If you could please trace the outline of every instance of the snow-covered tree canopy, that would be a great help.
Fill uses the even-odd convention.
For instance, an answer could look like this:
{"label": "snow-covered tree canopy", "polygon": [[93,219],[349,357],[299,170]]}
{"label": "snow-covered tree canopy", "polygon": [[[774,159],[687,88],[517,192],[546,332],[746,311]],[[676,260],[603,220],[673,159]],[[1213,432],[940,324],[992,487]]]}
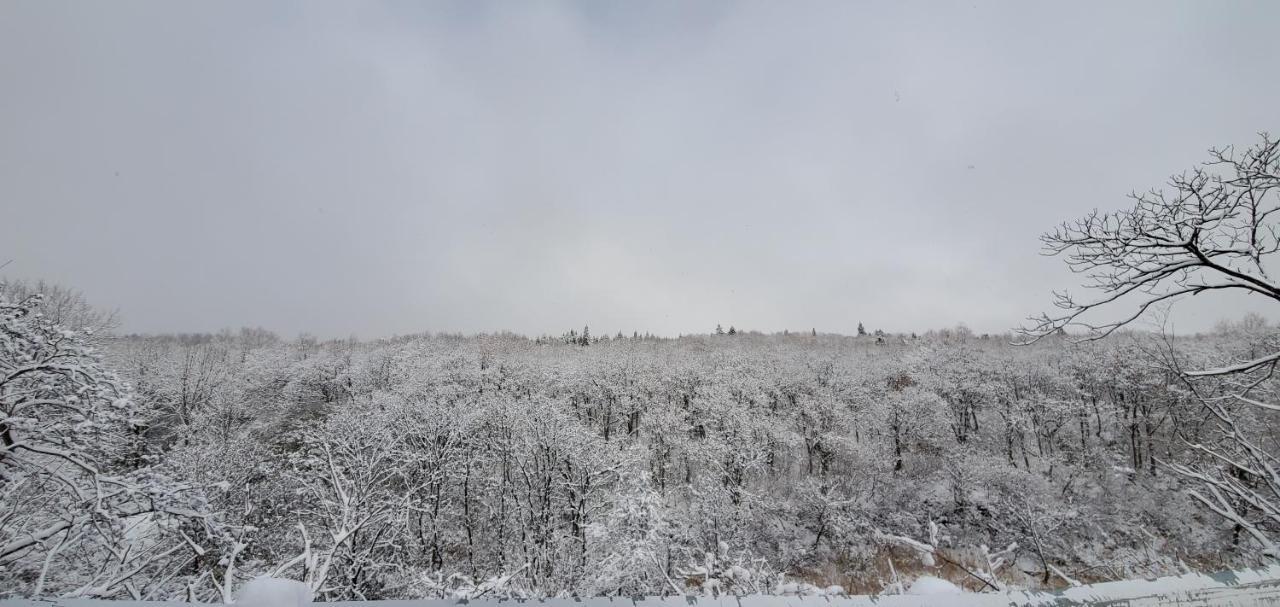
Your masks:
{"label": "snow-covered tree canopy", "polygon": [[[908,589],[922,576],[943,578],[970,591],[1062,587],[1076,583],[1178,572],[1187,564],[1215,569],[1256,563],[1265,538],[1264,510],[1249,510],[1242,524],[1223,518],[1185,491],[1191,485],[1160,462],[1203,471],[1217,456],[1198,447],[1221,435],[1219,425],[1166,362],[1159,335],[1127,334],[1079,344],[1053,337],[1024,348],[959,329],[888,338],[799,334],[618,338],[582,344],[505,335],[410,337],[378,341],[281,339],[261,331],[101,339],[102,356],[75,331],[61,329],[39,314],[36,301],[5,302],[4,421],[1,588],[5,594],[229,601],[250,580],[265,574],[297,580],[317,599],[756,593],[875,593]],[[1274,342],[1276,329],[1254,318],[1181,343],[1176,362],[1197,368],[1239,358]],[[1280,437],[1250,419],[1251,436],[1272,441]]]}
{"label": "snow-covered tree canopy", "polygon": [[126,385],[104,367],[82,331],[61,328],[40,312],[41,296],[34,293],[17,302],[8,299],[0,287],[0,586],[31,595],[145,596],[184,561],[189,562],[204,551],[195,538],[205,538],[212,528],[203,512],[203,494],[170,479],[161,467],[150,466],[140,435],[141,413]]}
{"label": "snow-covered tree canopy", "polygon": [[[907,587],[921,574],[943,575],[971,591],[1170,573],[1188,556],[1223,567],[1254,562],[1256,543],[1192,500],[1156,460],[1199,461],[1180,437],[1206,425],[1196,402],[1147,356],[1160,341],[1140,335],[1076,345],[1054,338],[1026,348],[950,329],[876,346],[875,338],[741,332],[731,340],[710,335],[661,340],[635,336],[591,345],[510,336],[420,336],[373,342],[264,339],[253,333],[112,340],[109,359],[139,390],[144,444],[192,485],[226,484],[210,504],[230,529],[217,557],[200,560],[172,595],[222,600],[256,575],[273,574],[302,581],[323,599],[751,592],[873,592]],[[1238,336],[1224,333],[1192,341],[1200,355],[1229,356]],[[887,536],[936,541],[932,565]],[[210,386],[176,415],[185,388]]]}

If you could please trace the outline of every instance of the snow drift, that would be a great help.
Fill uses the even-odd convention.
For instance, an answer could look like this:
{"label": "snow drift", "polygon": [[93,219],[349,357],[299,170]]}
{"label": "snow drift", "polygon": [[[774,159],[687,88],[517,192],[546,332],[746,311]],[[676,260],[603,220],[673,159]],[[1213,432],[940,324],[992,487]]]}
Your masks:
{"label": "snow drift", "polygon": [[261,576],[250,581],[244,586],[235,602],[238,607],[298,607],[311,604],[311,589],[305,584],[292,580],[274,578],[266,576]]}

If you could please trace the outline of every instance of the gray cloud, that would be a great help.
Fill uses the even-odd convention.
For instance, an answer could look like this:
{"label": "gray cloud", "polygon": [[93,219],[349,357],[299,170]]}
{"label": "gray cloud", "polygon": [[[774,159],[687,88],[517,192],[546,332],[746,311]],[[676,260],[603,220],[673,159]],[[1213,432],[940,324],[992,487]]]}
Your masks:
{"label": "gray cloud", "polygon": [[[1251,142],[1257,130],[1277,130],[1273,3],[976,4],[748,3],[73,3],[9,1],[0,5],[0,258],[13,258],[10,275],[46,278],[81,288],[95,301],[121,308],[128,331],[187,331],[256,324],[291,333],[380,335],[424,330],[555,332],[588,323],[598,331],[692,332],[724,325],[851,332],[858,323],[904,331],[964,322],[978,331],[1004,330],[1049,304],[1049,290],[1077,283],[1057,260],[1038,257],[1038,233],[1090,210],[1120,208],[1129,190],[1144,189],[1201,160],[1210,145]],[[1250,301],[1215,300],[1187,305],[1178,323],[1193,330],[1250,307]]]}

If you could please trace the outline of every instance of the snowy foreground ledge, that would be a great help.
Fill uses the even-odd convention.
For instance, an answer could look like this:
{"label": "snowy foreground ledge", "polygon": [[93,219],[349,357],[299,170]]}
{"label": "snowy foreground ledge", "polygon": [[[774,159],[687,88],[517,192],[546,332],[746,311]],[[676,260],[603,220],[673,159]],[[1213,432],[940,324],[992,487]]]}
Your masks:
{"label": "snowy foreground ledge", "polygon": [[[1133,607],[1154,605],[1245,607],[1280,604],[1280,564],[1266,568],[1214,574],[1193,574],[1144,580],[1131,580],[1082,586],[1051,593],[1035,593],[1019,591],[984,594],[942,594],[886,596],[810,597],[775,596],[721,597],[614,598],[523,600],[417,600],[319,603],[335,607],[448,607],[463,604],[479,607],[587,607],[753,607],[904,607],[949,606],[965,607],[1026,606],[1064,607],[1097,604]],[[57,599],[53,600],[0,600],[0,607],[151,607],[189,605],[181,603]],[[244,607],[296,607],[301,604],[297,598],[281,596],[264,602],[238,603]]]}

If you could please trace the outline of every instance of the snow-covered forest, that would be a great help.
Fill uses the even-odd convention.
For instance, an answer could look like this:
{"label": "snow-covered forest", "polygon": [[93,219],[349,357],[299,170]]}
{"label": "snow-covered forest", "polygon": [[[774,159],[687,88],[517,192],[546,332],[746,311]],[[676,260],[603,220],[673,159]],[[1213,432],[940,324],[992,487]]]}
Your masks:
{"label": "snow-covered forest", "polygon": [[531,598],[644,597],[656,607],[751,595],[762,606],[840,595],[845,604],[931,604],[912,595],[965,593],[965,605],[1037,601],[1272,601],[1280,589],[1280,186],[1280,140],[1275,139],[1274,5],[1129,3],[1078,10],[1039,4],[484,2],[55,3],[0,1],[0,603],[282,603]]}
{"label": "snow-covered forest", "polygon": [[608,595],[894,593],[934,583],[976,592],[1059,588],[1092,582],[1269,564],[1280,515],[1274,368],[1280,357],[1280,329],[1257,314],[1222,322],[1214,332],[1184,336],[1131,329],[1127,321],[1084,321],[1125,294],[1142,293],[1139,311],[1181,294],[1237,288],[1280,300],[1261,260],[1280,246],[1273,229],[1280,147],[1267,137],[1245,152],[1219,151],[1208,164],[1174,180],[1170,195],[1139,196],[1130,211],[1088,217],[1044,236],[1047,248],[1092,278],[1099,300],[1056,299],[1059,315],[1042,315],[1016,334],[977,335],[963,327],[908,334],[724,331],[662,339],[637,333],[596,337],[588,327],[555,336],[425,334],[378,340],[285,340],[262,329],[174,335],[112,335],[114,320],[65,287],[18,282],[5,286],[0,318],[0,440],[0,587],[11,596],[77,596],[230,601],[245,581],[264,574],[301,580],[320,599]]}
{"label": "snow-covered forest", "polygon": [[1234,288],[1280,298],[1261,261],[1280,245],[1272,228],[1280,148],[1267,137],[1246,152],[1216,152],[1209,164],[1174,180],[1173,193],[1138,197],[1131,211],[1083,219],[1044,236],[1047,248],[1093,278],[1096,301],[1058,297],[1058,310],[1016,334],[976,335],[963,327],[912,334],[723,331],[667,338],[570,330],[560,337],[425,334],[378,340],[285,340],[263,329],[152,336],[112,334],[115,316],[97,311],[75,290],[41,283],[7,283],[0,306],[0,588],[9,596],[76,596],[230,601],[244,581],[263,574],[300,579],[321,599],[756,593],[896,592],[917,579],[944,579],[972,591],[1056,588],[1087,582],[1255,565],[1273,557],[1278,516],[1274,368],[1280,357],[1280,329],[1256,314],[1221,323],[1212,333],[1185,336],[1129,329],[1126,320],[1089,325],[1088,314],[1140,289],[1139,311],[1180,294]]}
{"label": "snow-covered forest", "polygon": [[[873,593],[927,570],[944,570],[970,590],[1009,584],[1032,588],[1256,564],[1254,539],[1186,496],[1186,480],[1166,466],[1206,461],[1191,445],[1213,439],[1217,427],[1164,362],[1168,343],[1139,332],[1079,345],[1061,336],[1013,347],[1008,336],[974,335],[962,328],[902,336],[727,333],[672,338],[614,337],[569,343],[504,335],[424,335],[366,342],[291,340],[254,330],[202,335],[98,337],[56,328],[30,298],[5,305],[5,363],[6,384],[2,583],[8,594],[217,599],[262,572],[307,580],[324,598],[362,599],[514,593],[520,595],[662,594],[711,584],[726,592],[774,592],[796,583]],[[1254,356],[1280,339],[1275,326],[1252,317],[1177,343],[1181,365],[1207,365]],[[1277,429],[1257,412],[1237,422],[1269,442]],[[937,560],[920,545],[938,546]]]}

